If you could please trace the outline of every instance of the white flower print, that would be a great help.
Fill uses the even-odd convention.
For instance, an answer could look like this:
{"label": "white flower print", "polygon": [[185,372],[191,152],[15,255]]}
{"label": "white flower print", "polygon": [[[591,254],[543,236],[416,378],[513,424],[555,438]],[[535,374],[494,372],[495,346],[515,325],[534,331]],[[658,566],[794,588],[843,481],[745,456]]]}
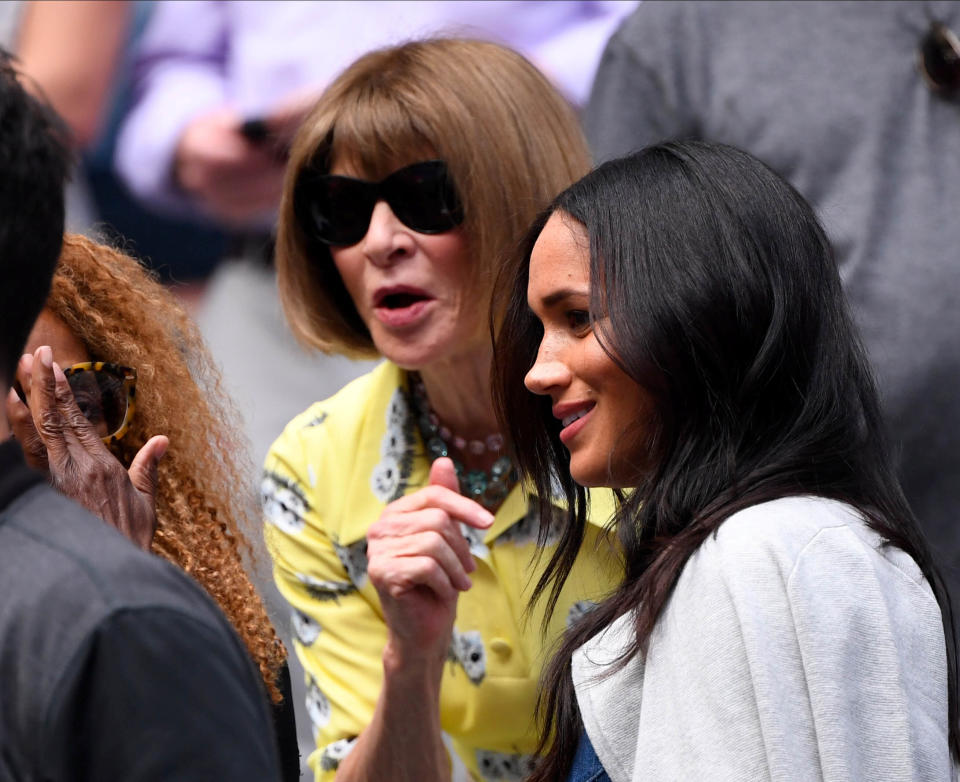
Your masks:
{"label": "white flower print", "polygon": [[476,753],[477,765],[483,779],[492,782],[522,782],[533,770],[535,762],[535,756],[513,753],[502,753],[490,750],[478,749]]}
{"label": "white flower print", "polygon": [[386,421],[388,428],[396,428],[401,430],[405,427],[410,415],[410,409],[406,394],[400,389],[396,389],[393,394],[387,408]]}
{"label": "white flower print", "polygon": [[[538,543],[541,526],[540,514],[542,505],[537,499],[531,497],[526,514],[498,537],[497,542],[507,542],[517,545],[525,545]],[[544,545],[548,547],[556,545],[559,539],[562,526],[561,511],[555,506],[551,504],[549,507],[551,516],[551,522]]]}
{"label": "white flower print", "polygon": [[296,534],[302,531],[305,525],[304,515],[310,510],[310,506],[300,486],[291,479],[271,471],[264,471],[260,487],[263,512],[266,520],[289,534]]}
{"label": "white flower print", "polygon": [[410,473],[412,462],[413,433],[410,416],[410,407],[403,389],[395,389],[386,411],[386,429],[381,442],[381,460],[371,472],[371,487],[375,496],[385,504],[401,497],[406,486],[406,480]]}
{"label": "white flower print", "polygon": [[331,708],[329,700],[322,692],[312,677],[308,682],[306,696],[306,707],[315,731],[318,731],[328,724],[331,716]]}
{"label": "white flower print", "polygon": [[325,771],[334,770],[338,768],[340,763],[352,750],[356,743],[357,737],[353,737],[339,740],[325,746],[321,755],[320,762],[321,769]]}
{"label": "white flower print", "polygon": [[447,658],[449,662],[460,665],[471,682],[476,685],[480,684],[485,675],[486,655],[482,637],[479,631],[470,631],[461,633],[454,629],[448,649]]}
{"label": "white flower print", "polygon": [[321,630],[319,623],[311,617],[296,609],[292,609],[291,618],[291,622],[294,635],[301,645],[306,646],[312,645],[319,635]]}
{"label": "white flower print", "polygon": [[327,412],[324,411],[305,422],[301,428],[304,429],[315,427],[320,425],[324,423],[328,416]]}
{"label": "white flower print", "polygon": [[353,543],[345,546],[334,541],[333,545],[338,558],[346,571],[353,584],[358,588],[362,587],[367,581],[367,541],[365,537]]}
{"label": "white flower print", "polygon": [[339,603],[339,597],[356,592],[356,587],[353,583],[319,579],[306,574],[297,573],[296,577],[304,584],[309,595],[314,599],[322,602],[333,601]]}
{"label": "white flower print", "polygon": [[371,475],[371,487],[376,497],[384,503],[391,502],[400,484],[400,465],[398,459],[388,456],[383,459],[374,469]]}
{"label": "white flower print", "polygon": [[470,553],[476,557],[489,558],[489,549],[483,541],[485,531],[470,526],[460,521],[459,526],[464,537],[468,543]]}

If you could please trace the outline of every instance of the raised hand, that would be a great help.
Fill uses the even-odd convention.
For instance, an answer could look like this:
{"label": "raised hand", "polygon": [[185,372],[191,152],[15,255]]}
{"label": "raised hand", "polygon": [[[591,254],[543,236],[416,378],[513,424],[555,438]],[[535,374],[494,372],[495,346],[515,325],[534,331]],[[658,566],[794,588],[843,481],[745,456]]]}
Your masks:
{"label": "raised hand", "polygon": [[139,450],[128,471],[109,451],[92,425],[77,406],[65,375],[53,361],[51,348],[42,345],[33,356],[24,356],[18,367],[18,377],[29,398],[26,406],[12,390],[6,400],[7,413],[15,436],[21,443],[29,463],[36,468],[45,469],[54,487],[116,528],[140,548],[149,550],[156,527],[155,507],[158,464],[170,443],[164,435],[154,436]]}
{"label": "raised hand", "polygon": [[459,527],[460,521],[478,529],[487,529],[493,522],[493,515],[477,503],[461,495],[451,459],[442,458],[434,461],[430,471],[429,485],[389,504],[368,532],[368,574],[380,597],[389,633],[388,647],[403,660],[441,663],[445,658],[455,617],[458,595],[472,586],[469,575],[476,567],[467,542]]}
{"label": "raised hand", "polygon": [[222,220],[242,227],[252,219],[269,215],[278,206],[282,189],[284,165],[274,151],[245,137],[241,131],[244,118],[230,109],[221,109],[197,118],[186,127],[179,139],[174,164],[174,178],[184,190],[198,198],[206,209]]}

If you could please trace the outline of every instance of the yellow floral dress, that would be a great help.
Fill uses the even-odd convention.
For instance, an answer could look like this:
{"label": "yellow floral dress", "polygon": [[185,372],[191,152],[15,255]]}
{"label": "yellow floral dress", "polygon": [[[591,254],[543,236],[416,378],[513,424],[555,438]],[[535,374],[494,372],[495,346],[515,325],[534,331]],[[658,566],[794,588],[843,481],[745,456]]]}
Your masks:
{"label": "yellow floral dress", "polygon": [[[372,717],[381,684],[386,627],[376,591],[366,576],[366,532],[388,502],[427,485],[429,461],[418,431],[406,389],[406,372],[387,361],[291,421],[268,454],[262,484],[265,532],[279,589],[291,606],[296,652],[307,674],[307,706],[318,745],[309,760],[319,782],[333,779],[338,765]],[[600,528],[614,508],[608,492],[594,492],[586,539],[544,637],[541,630],[544,607],[541,601],[526,615],[528,597],[552,551],[552,541],[539,560],[536,542],[539,530],[539,502],[515,486],[497,512],[493,526],[484,533],[463,527],[478,567],[471,575],[473,586],[459,597],[455,626],[441,688],[441,722],[457,780],[522,780],[529,768],[536,738],[533,716],[539,676],[551,643],[580,612],[587,610],[617,583],[623,570]]]}

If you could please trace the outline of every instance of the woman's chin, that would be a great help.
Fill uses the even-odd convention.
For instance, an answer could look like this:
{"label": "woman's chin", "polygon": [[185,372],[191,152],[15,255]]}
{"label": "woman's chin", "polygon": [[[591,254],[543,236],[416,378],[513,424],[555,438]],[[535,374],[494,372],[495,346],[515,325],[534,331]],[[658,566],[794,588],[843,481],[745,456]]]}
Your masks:
{"label": "woman's chin", "polygon": [[593,465],[588,465],[578,466],[571,462],[570,469],[571,476],[576,483],[585,488],[601,488],[610,486],[610,477],[605,468],[605,465],[599,469]]}
{"label": "woman's chin", "polygon": [[452,367],[462,367],[464,359],[470,363],[481,362],[485,365],[489,360],[486,344],[478,348],[463,347],[464,343],[458,336],[436,335],[411,335],[410,339],[380,338],[374,334],[374,343],[380,353],[387,359],[406,371],[423,371],[442,363],[448,363]]}
{"label": "woman's chin", "polygon": [[616,474],[616,470],[612,471],[609,464],[605,461],[601,464],[578,464],[573,460],[570,465],[570,474],[574,481],[585,488],[633,489],[638,485],[640,478],[634,470],[624,470],[622,475]]}

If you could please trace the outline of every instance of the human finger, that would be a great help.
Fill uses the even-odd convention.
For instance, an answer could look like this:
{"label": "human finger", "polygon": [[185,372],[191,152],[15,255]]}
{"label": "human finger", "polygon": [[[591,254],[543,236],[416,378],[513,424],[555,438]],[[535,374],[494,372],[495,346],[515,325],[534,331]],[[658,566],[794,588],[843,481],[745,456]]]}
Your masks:
{"label": "human finger", "polygon": [[378,589],[384,591],[393,599],[398,599],[420,587],[425,587],[446,603],[456,601],[459,592],[451,583],[448,576],[441,566],[430,556],[393,558],[382,562],[372,562],[368,568],[368,574],[374,584],[378,585]]}
{"label": "human finger", "polygon": [[104,444],[100,434],[78,405],[66,376],[57,363],[53,362],[52,367],[55,384],[54,391],[56,403],[62,425],[63,436],[68,448],[73,447],[75,450],[101,458],[107,456],[113,458]]}
{"label": "human finger", "polygon": [[20,398],[16,391],[11,388],[5,401],[6,415],[14,437],[20,444],[25,459],[30,467],[44,472],[48,469],[46,449],[38,433],[29,409]]}
{"label": "human finger", "polygon": [[134,487],[146,497],[151,504],[155,506],[158,476],[158,465],[166,453],[169,446],[169,439],[163,435],[157,435],[148,440],[135,456],[128,471],[130,480]]}
{"label": "human finger", "polygon": [[64,438],[68,448],[68,457],[60,464],[51,464],[50,472],[54,484],[62,493],[75,499],[117,530],[143,550],[149,550],[156,530],[156,501],[157,465],[169,442],[165,436],[156,436],[141,448],[128,471],[104,444],[94,426],[86,418],[75,402],[66,378],[55,362],[53,367],[57,381],[57,398],[64,424]]}
{"label": "human finger", "polygon": [[452,517],[478,529],[487,529],[493,524],[494,515],[474,501],[445,486],[434,484],[422,488],[417,491],[396,500],[388,506],[393,510],[407,512],[433,507],[441,509]]}
{"label": "human finger", "polygon": [[402,538],[430,531],[441,535],[460,560],[466,572],[471,572],[477,568],[469,549],[469,545],[462,532],[460,525],[456,522],[444,511],[438,508],[426,508],[409,512],[385,513],[368,531],[368,541],[390,538]]}
{"label": "human finger", "polygon": [[44,445],[47,452],[48,462],[51,466],[64,464],[69,459],[69,451],[65,436],[64,427],[56,397],[56,379],[54,375],[52,351],[49,346],[41,346],[35,351],[30,369],[30,379],[29,406],[36,430]]}
{"label": "human finger", "polygon": [[[462,591],[469,589],[472,585],[464,562],[446,537],[438,531],[429,530],[393,539],[385,545],[387,555],[397,558],[418,558],[427,556],[435,560],[445,572],[453,586]],[[468,561],[473,562],[467,551]]]}
{"label": "human finger", "polygon": [[32,382],[32,367],[34,358],[32,354],[27,353],[22,355],[17,365],[16,372],[16,378],[24,392],[25,398],[29,399]]}
{"label": "human finger", "polygon": [[455,492],[459,492],[459,482],[453,461],[448,457],[442,457],[434,460],[430,467],[428,483],[431,485],[436,485],[443,486]]}

